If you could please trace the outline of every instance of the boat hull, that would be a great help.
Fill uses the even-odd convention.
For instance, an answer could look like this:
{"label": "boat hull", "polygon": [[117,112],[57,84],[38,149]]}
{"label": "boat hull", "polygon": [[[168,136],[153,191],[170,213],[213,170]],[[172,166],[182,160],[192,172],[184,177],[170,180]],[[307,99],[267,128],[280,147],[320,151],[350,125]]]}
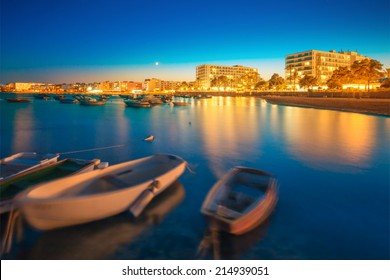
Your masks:
{"label": "boat hull", "polygon": [[32,101],[28,99],[16,98],[6,98],[7,102],[14,103],[29,103]]}
{"label": "boat hull", "polygon": [[233,169],[213,186],[206,198],[201,210],[202,214],[204,214],[210,226],[219,230],[227,232],[231,234],[240,235],[252,230],[264,222],[272,213],[276,205],[278,200],[277,183],[276,179],[269,174],[258,170],[242,168],[251,172],[258,172],[263,176],[269,176],[269,182],[263,197],[258,199],[248,208],[250,210],[239,213],[225,208],[229,215],[224,215],[218,212],[216,207],[217,193],[221,191],[221,190],[229,179],[235,176],[237,170]]}
{"label": "boat hull", "polygon": [[63,159],[63,160],[29,170],[18,175],[4,180],[0,182],[0,191],[1,195],[0,204],[0,214],[8,212],[13,208],[13,197],[18,193],[36,184],[49,181],[55,178],[60,178],[65,176],[69,176],[91,171],[95,169],[100,162],[98,159],[91,160],[69,159]]}
{"label": "boat hull", "polygon": [[150,108],[151,106],[151,104],[149,102],[141,101],[125,100],[127,101],[124,101],[127,107],[140,108]]}
{"label": "boat hull", "polygon": [[33,169],[48,165],[57,162],[59,155],[57,154],[48,154],[44,155],[38,154],[34,152],[21,152],[5,158],[1,159],[0,164],[1,175],[0,176],[0,183],[5,180],[29,171]]}
{"label": "boat hull", "polygon": [[[138,163],[151,158],[149,157],[127,163],[114,165],[103,170],[97,170],[84,174],[72,176],[70,179],[65,178],[46,184],[46,186],[38,186],[34,189],[44,188],[43,192],[48,192],[47,197],[34,197],[33,189],[17,197],[17,203],[23,215],[31,226],[40,230],[47,230],[90,222],[112,216],[128,210],[130,206],[144,190],[148,188],[156,179],[159,183],[159,187],[155,194],[156,196],[177,180],[185,170],[186,162],[182,161],[174,168],[164,173],[131,187],[87,195],[75,196],[55,196],[59,193],[73,190],[78,187],[78,183],[96,179],[115,172],[121,172],[136,167]],[[51,193],[52,188],[58,188]]]}

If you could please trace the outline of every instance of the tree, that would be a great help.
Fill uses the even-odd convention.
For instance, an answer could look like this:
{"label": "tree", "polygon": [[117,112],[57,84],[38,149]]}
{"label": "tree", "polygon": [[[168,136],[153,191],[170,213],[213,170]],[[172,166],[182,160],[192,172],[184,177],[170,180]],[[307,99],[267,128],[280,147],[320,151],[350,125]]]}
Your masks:
{"label": "tree", "polygon": [[293,88],[295,92],[296,89],[296,82],[299,78],[299,74],[298,73],[294,68],[292,77],[293,79],[293,86],[294,84]]}
{"label": "tree", "polygon": [[310,75],[305,75],[304,77],[299,80],[299,86],[302,88],[311,88],[318,83],[316,77],[314,77]]}
{"label": "tree", "polygon": [[229,80],[226,76],[222,75],[222,76],[217,77],[212,80],[211,83],[211,87],[224,88],[224,89],[230,85],[230,81]]}
{"label": "tree", "polygon": [[181,89],[179,90],[188,90],[189,86],[187,83],[188,82],[182,82],[179,88]]}
{"label": "tree", "polygon": [[291,87],[292,74],[293,68],[291,64],[289,64],[286,68],[287,71],[288,69],[289,73],[289,86]]}
{"label": "tree", "polygon": [[366,82],[367,82],[367,86],[368,92],[370,89],[370,82],[375,81],[376,81],[382,77],[383,77],[383,73],[382,70],[383,64],[376,60],[370,59],[365,59],[361,61],[356,61],[352,64],[351,69],[354,79],[358,80],[362,80]]}
{"label": "tree", "polygon": [[381,84],[381,87],[384,88],[390,88],[390,81],[388,78],[384,80],[383,81]]}
{"label": "tree", "polygon": [[268,82],[264,80],[261,78],[260,77],[260,81],[258,81],[255,85],[255,89],[258,90],[264,90],[268,88]]}
{"label": "tree", "polygon": [[280,74],[274,73],[271,78],[268,82],[270,90],[271,89],[275,89],[279,90],[279,89],[283,88],[285,82],[283,78],[278,75]]}
{"label": "tree", "polygon": [[256,84],[259,80],[259,76],[257,72],[250,72],[248,73],[247,73],[238,78],[238,79],[236,82],[238,86],[245,90],[250,90],[254,88]]}
{"label": "tree", "polygon": [[341,90],[343,85],[343,84],[347,84],[352,82],[353,80],[353,76],[351,70],[350,71],[348,67],[339,67],[339,68],[335,70],[332,74],[331,78],[327,81],[327,84],[328,88],[333,89],[337,89]]}

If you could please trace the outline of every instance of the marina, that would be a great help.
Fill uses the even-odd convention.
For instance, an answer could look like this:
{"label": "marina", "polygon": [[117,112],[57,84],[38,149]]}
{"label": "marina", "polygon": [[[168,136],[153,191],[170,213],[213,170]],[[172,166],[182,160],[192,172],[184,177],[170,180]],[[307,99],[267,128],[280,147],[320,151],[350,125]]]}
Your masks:
{"label": "marina", "polygon": [[[189,106],[171,106],[164,104],[144,110],[133,110],[127,107],[121,98],[109,98],[103,106],[66,106],[53,99],[45,100],[35,99],[29,104],[7,103],[10,94],[1,94],[0,106],[1,122],[1,159],[25,150],[43,154],[72,152],[72,158],[88,159],[96,158],[111,164],[106,170],[115,165],[158,154],[176,155],[186,161],[192,171],[185,171],[172,186],[155,198],[145,197],[149,204],[135,217],[127,211],[93,222],[46,231],[34,229],[27,223],[23,222],[23,240],[13,242],[11,252],[3,255],[2,259],[198,259],[197,250],[211,228],[200,210],[210,190],[233,166],[244,166],[267,171],[278,179],[278,201],[269,217],[258,226],[241,235],[219,232],[220,259],[389,259],[389,213],[388,178],[390,130],[390,118],[352,113],[275,105],[255,97],[218,97],[193,99]],[[201,258],[210,259],[215,257],[212,250],[206,250]],[[147,135],[153,136],[154,141],[143,141]],[[174,101],[185,102],[185,98],[175,97]],[[1,218],[2,231],[7,222]]]}

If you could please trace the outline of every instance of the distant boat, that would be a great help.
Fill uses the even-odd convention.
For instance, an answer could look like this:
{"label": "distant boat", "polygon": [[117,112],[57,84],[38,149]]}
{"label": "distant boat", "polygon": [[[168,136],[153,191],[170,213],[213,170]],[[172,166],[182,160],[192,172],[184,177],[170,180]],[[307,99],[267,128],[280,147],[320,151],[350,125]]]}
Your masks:
{"label": "distant boat", "polygon": [[61,100],[66,99],[65,95],[55,95],[53,98],[56,100]]}
{"label": "distant boat", "polygon": [[59,155],[57,154],[40,154],[33,152],[21,152],[5,158],[1,159],[0,164],[0,183],[4,180],[26,172],[39,167],[48,165],[57,162]]}
{"label": "distant boat", "polygon": [[100,101],[94,98],[88,98],[90,97],[82,99],[80,101],[80,105],[93,106],[101,106],[105,104],[105,101],[102,100]]}
{"label": "distant boat", "polygon": [[143,108],[147,108],[151,107],[151,104],[147,101],[131,99],[127,99],[129,100],[124,100],[124,104],[125,103],[127,107]]}
{"label": "distant boat", "polygon": [[60,99],[60,103],[69,104],[75,104],[79,102],[80,101],[74,98],[66,98],[64,99]]}
{"label": "distant boat", "polygon": [[174,101],[176,102],[172,102],[174,106],[187,106],[191,104],[187,102],[180,102]]}
{"label": "distant boat", "polygon": [[52,181],[32,187],[18,195],[15,199],[15,203],[29,224],[37,229],[46,230],[85,223],[112,216],[125,211],[130,211],[134,216],[138,216],[151,199],[162,192],[169,186],[178,179],[181,174],[185,171],[186,163],[183,159],[173,155],[156,155],[115,165],[102,170],[97,170]]}
{"label": "distant boat", "polygon": [[34,185],[70,175],[78,174],[94,170],[100,164],[100,160],[96,159],[92,160],[72,159],[63,159],[63,160],[47,165],[32,169],[28,171],[4,180],[0,181],[0,213],[2,213],[10,211],[12,207],[12,201],[15,195]]}
{"label": "distant boat", "polygon": [[148,136],[148,137],[143,140],[145,141],[153,141],[154,140],[154,136],[152,135]]}
{"label": "distant boat", "polygon": [[242,167],[236,167],[223,176],[212,188],[208,194],[202,206],[201,211],[207,218],[212,226],[219,230],[231,233],[236,235],[245,233],[253,229],[257,226],[264,222],[274,209],[277,201],[277,180],[270,174],[260,170]]}
{"label": "distant boat", "polygon": [[7,101],[11,103],[27,103],[31,102],[31,100],[22,98],[6,98]]}
{"label": "distant boat", "polygon": [[47,100],[51,99],[51,96],[47,94],[38,94],[34,95],[35,100],[36,99]]}

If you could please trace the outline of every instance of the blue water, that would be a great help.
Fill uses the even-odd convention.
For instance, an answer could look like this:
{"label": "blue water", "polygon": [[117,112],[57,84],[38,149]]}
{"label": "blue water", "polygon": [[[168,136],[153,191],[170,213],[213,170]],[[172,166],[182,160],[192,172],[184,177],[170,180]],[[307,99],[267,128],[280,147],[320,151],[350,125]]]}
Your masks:
{"label": "blue water", "polygon": [[[90,107],[71,104],[62,104],[57,101],[34,100],[28,104],[7,103],[4,99],[8,95],[2,94],[0,104],[1,158],[22,151],[34,151],[43,153],[66,152],[118,145],[125,146],[110,149],[71,154],[67,156],[86,159],[95,158],[114,164],[158,153],[171,153],[182,157],[190,163],[195,175],[187,171],[163,196],[156,198],[139,219],[133,220],[127,212],[102,221],[48,232],[39,232],[23,224],[23,239],[13,244],[12,251],[1,258],[22,259],[209,259],[217,257],[225,259],[390,259],[390,206],[390,118],[352,113],[272,105],[253,97],[214,97],[210,99],[192,100],[189,107],[174,107],[162,105],[147,109],[126,108],[119,97],[112,97],[103,107]],[[203,254],[196,254],[201,241],[209,235],[206,222],[199,210],[208,191],[223,174],[236,165],[262,169],[274,174],[279,179],[279,201],[273,214],[265,224],[244,236],[216,235],[203,249]],[[155,142],[145,142],[141,140],[151,134],[155,136]]]}

